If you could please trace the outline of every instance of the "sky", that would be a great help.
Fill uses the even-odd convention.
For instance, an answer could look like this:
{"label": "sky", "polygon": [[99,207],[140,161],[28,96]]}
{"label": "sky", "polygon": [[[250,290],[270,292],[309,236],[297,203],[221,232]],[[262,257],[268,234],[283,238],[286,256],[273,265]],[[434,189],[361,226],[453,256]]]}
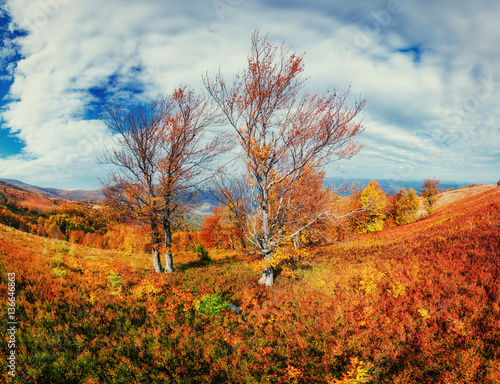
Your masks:
{"label": "sky", "polygon": [[434,177],[448,181],[475,183],[496,183],[500,175],[500,22],[500,3],[496,0],[391,0],[387,1],[307,0],[196,0],[184,2],[169,0],[0,0],[0,178],[11,178],[39,186],[72,189],[98,189],[112,169],[95,162],[105,147],[112,146],[112,137],[99,117],[100,98],[146,102],[187,83],[196,90],[203,91],[202,73],[214,74],[220,69],[228,79],[245,67],[252,32],[257,28],[277,44],[284,42],[293,51],[305,54],[305,74],[309,79],[307,88],[315,93],[335,88],[343,92],[350,87],[353,97],[360,96],[368,101],[362,112],[364,133],[358,138],[364,149],[350,160],[339,164],[341,173],[334,169],[328,171],[329,176],[375,179],[415,180]]}

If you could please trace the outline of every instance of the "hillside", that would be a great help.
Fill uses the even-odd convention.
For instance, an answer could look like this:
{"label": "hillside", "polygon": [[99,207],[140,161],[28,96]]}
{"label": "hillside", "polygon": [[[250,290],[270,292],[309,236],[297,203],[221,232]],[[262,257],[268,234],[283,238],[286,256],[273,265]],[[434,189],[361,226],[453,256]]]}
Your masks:
{"label": "hillside", "polygon": [[53,188],[44,188],[24,183],[18,180],[10,179],[0,179],[8,183],[36,193],[51,199],[62,199],[72,201],[78,201],[82,200],[91,201],[103,201],[103,196],[101,190],[64,190]]}
{"label": "hillside", "polygon": [[44,210],[47,209],[55,208],[56,204],[49,198],[33,191],[28,190],[24,188],[11,184],[5,181],[0,180],[0,196],[3,200],[8,199],[17,203],[27,208],[38,209]]}
{"label": "hillside", "polygon": [[467,187],[463,187],[443,192],[438,195],[438,200],[435,206],[436,210],[447,205],[452,204],[459,203],[460,200],[465,199],[474,195],[483,193],[490,190],[497,188],[497,185],[476,185],[478,186]]}
{"label": "hillside", "polygon": [[[435,214],[415,223],[359,236],[347,243],[311,248],[309,262],[297,270],[294,277],[278,276],[275,287],[267,289],[255,284],[259,273],[251,269],[247,259],[210,251],[215,261],[209,264],[198,263],[194,254],[174,255],[177,272],[169,276],[151,273],[149,256],[97,250],[61,241],[36,237],[0,225],[0,266],[2,278],[1,292],[7,294],[7,273],[16,273],[17,356],[17,377],[10,382],[93,383],[172,383],[500,383],[500,250],[500,188],[481,188],[454,196],[454,205],[446,195],[441,196],[443,204]],[[226,308],[225,301],[242,307],[242,316]],[[3,363],[0,374],[7,381],[7,368]],[[7,317],[3,305],[0,316]]]}

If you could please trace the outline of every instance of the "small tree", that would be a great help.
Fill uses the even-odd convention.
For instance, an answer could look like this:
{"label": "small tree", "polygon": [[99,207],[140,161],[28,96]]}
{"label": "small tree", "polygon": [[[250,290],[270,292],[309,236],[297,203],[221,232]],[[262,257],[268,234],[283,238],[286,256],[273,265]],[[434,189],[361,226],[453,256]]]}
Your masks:
{"label": "small tree", "polygon": [[248,235],[247,226],[247,219],[251,210],[249,199],[249,194],[250,188],[248,179],[244,177],[229,179],[226,172],[220,172],[214,180],[214,187],[211,192],[215,199],[224,205],[224,210],[220,212],[221,220],[221,227],[229,232],[229,239],[232,249],[245,249],[247,244]]}
{"label": "small tree", "polygon": [[241,209],[241,207],[234,207],[226,206],[223,211],[222,216],[222,229],[228,236],[228,245],[230,249],[237,250],[235,249],[243,250],[246,246],[244,235],[245,230],[244,227],[244,220],[239,212]]}
{"label": "small tree", "polygon": [[359,231],[362,233],[374,232],[383,229],[385,214],[384,212],[387,204],[387,199],[385,194],[376,180],[372,180],[362,192],[360,198],[360,207],[365,211],[361,215],[362,218],[359,227]]}
{"label": "small tree", "polygon": [[[293,196],[303,177],[313,168],[320,170],[329,163],[354,156],[361,148],[354,140],[363,128],[355,119],[365,104],[364,100],[356,101],[352,107],[347,104],[348,92],[340,93],[334,90],[321,94],[301,93],[305,80],[301,76],[304,66],[303,57],[291,52],[284,47],[271,44],[256,31],[252,36],[247,68],[228,85],[220,73],[214,79],[204,78],[206,88],[236,132],[250,187],[252,210],[247,213],[249,239],[264,258],[269,261],[269,266],[265,268],[259,282],[268,286],[274,285],[274,274],[272,260],[275,249],[279,247],[290,223],[287,213],[293,211]],[[315,223],[328,212],[316,212],[305,221],[304,228]]]}
{"label": "small tree", "polygon": [[225,248],[226,243],[225,238],[229,236],[223,228],[223,219],[222,215],[225,209],[220,205],[217,207],[213,207],[211,215],[204,218],[199,236],[201,244],[206,247],[211,248]]}
{"label": "small tree", "polygon": [[427,210],[430,215],[432,215],[434,211],[433,210],[434,206],[438,199],[437,195],[440,193],[439,183],[440,181],[434,178],[430,179],[424,180],[424,185],[420,187],[421,191],[420,196],[424,198],[425,205]]}
{"label": "small tree", "polygon": [[197,252],[197,256],[199,261],[204,263],[208,263],[212,261],[211,257],[210,257],[208,252],[203,245],[196,245],[195,250]]}
{"label": "small tree", "polygon": [[415,190],[411,189],[407,193],[405,188],[402,188],[400,192],[396,196],[394,207],[395,210],[394,214],[394,218],[397,225],[401,225],[408,224],[415,221],[418,217],[420,209],[420,201],[417,196]]}

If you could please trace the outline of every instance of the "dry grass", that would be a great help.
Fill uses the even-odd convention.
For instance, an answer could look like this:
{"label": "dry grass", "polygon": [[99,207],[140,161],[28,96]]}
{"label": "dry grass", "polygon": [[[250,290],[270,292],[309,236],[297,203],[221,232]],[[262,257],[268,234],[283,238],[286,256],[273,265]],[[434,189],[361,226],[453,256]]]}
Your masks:
{"label": "dry grass", "polygon": [[450,204],[458,203],[458,201],[474,195],[479,194],[497,187],[494,185],[479,185],[477,186],[460,188],[455,190],[447,191],[443,192],[438,195],[438,200],[435,206],[435,209],[440,209]]}

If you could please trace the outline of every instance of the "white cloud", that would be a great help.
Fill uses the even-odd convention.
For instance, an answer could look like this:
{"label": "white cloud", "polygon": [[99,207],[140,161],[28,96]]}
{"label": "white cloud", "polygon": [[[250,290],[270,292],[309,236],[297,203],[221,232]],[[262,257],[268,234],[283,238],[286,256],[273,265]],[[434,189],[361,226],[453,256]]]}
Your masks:
{"label": "white cloud", "polygon": [[[105,3],[97,0],[7,0],[7,7],[16,25],[26,30],[29,35],[16,39],[17,50],[24,58],[17,63],[10,92],[11,102],[4,107],[3,118],[6,126],[19,135],[26,145],[23,155],[0,160],[0,175],[47,186],[94,188],[100,186],[95,177],[105,176],[108,170],[95,166],[95,159],[111,141],[103,124],[86,116],[93,97],[88,89],[98,87],[123,98],[131,98],[130,88],[141,88],[145,93],[133,96],[145,100],[170,91],[181,83],[188,83],[197,89],[202,88],[201,74],[207,70],[213,75],[220,67],[229,80],[244,65],[251,32],[258,27],[274,41],[284,41],[296,51],[306,52],[306,75],[310,77],[310,88],[322,90],[334,86],[344,89],[351,84],[354,95],[362,94],[368,101],[364,114],[366,132],[361,138],[366,148],[346,165],[354,175],[371,174],[375,177],[400,173],[406,178],[428,177],[431,170],[438,178],[475,181],[479,174],[483,180],[495,180],[491,165],[499,161],[492,144],[500,140],[499,123],[500,79],[499,54],[496,47],[500,31],[495,19],[499,6],[495,1],[455,2],[447,9],[443,2],[424,4],[402,0],[399,12],[394,12],[387,1],[333,4],[329,1],[284,3],[218,0],[214,2],[197,1],[188,3],[159,0],[137,2],[110,0]],[[417,46],[420,50],[420,60],[416,61],[414,53],[398,51]]]}

